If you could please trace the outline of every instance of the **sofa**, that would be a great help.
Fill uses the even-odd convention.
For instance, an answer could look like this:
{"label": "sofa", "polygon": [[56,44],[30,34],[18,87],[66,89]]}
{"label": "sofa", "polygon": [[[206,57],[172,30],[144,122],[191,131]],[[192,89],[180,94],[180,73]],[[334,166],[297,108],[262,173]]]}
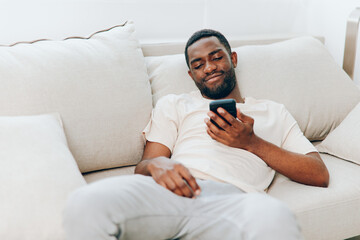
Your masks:
{"label": "sofa", "polygon": [[[25,43],[20,42],[9,46],[0,46],[0,166],[0,179],[2,183],[0,189],[0,239],[59,240],[65,239],[62,224],[62,215],[67,197],[75,189],[103,178],[134,173],[135,165],[140,161],[144,146],[142,131],[148,122],[153,108],[160,97],[170,93],[182,93],[196,90],[196,86],[188,75],[183,53],[185,43],[140,44],[136,36],[135,25],[132,21],[97,32],[86,38],[74,37],[61,41],[41,40]],[[298,122],[305,135],[318,148],[330,174],[329,188],[312,187],[294,182],[280,174],[276,175],[267,193],[285,203],[295,213],[305,239],[321,240],[344,239],[360,235],[360,149],[358,145],[360,138],[360,90],[335,61],[324,45],[322,37],[301,36],[269,37],[264,38],[231,39],[230,43],[238,55],[237,79],[242,96],[270,99],[284,104]]]}

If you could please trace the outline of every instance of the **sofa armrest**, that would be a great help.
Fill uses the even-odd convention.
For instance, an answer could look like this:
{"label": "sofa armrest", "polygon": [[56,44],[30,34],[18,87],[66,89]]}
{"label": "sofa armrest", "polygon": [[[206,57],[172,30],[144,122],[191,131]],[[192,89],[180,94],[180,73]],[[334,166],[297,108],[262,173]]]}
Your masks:
{"label": "sofa armrest", "polygon": [[358,32],[360,19],[360,7],[354,10],[350,15],[347,22],[346,35],[345,44],[344,57],[343,64],[343,68],[345,71],[350,77],[352,80],[354,77],[354,69],[356,56]]}

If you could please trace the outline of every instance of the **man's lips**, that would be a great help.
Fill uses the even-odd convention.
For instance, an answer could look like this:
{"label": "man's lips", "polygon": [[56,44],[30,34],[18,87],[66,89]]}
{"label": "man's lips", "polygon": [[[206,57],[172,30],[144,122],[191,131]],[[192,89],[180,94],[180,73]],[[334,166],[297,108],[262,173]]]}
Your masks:
{"label": "man's lips", "polygon": [[216,78],[223,75],[223,73],[215,73],[213,74],[208,76],[204,79],[204,83],[205,82],[213,80],[216,80]]}

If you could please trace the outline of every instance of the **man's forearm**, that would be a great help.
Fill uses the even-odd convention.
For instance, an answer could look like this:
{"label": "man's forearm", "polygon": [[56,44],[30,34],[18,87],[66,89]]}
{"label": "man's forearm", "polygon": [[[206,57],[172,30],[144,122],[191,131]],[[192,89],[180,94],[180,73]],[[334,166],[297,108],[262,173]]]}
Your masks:
{"label": "man's forearm", "polygon": [[151,164],[159,165],[159,161],[163,163],[164,162],[171,161],[168,157],[160,156],[158,157],[150,158],[141,160],[137,165],[134,172],[136,173],[134,174],[141,174],[146,176],[150,176],[152,175],[149,168],[151,168]]}
{"label": "man's forearm", "polygon": [[318,153],[312,153],[305,155],[292,152],[286,150],[279,147],[256,136],[255,136],[254,140],[247,150],[258,156],[260,158],[265,162],[273,169],[295,181],[306,184],[324,187],[328,187],[329,178],[329,174],[326,167],[322,161]]}
{"label": "man's forearm", "polygon": [[140,174],[148,176],[152,176],[151,175],[149,168],[149,164],[150,166],[153,161],[160,160],[164,160],[162,161],[168,160],[171,156],[171,152],[169,148],[162,144],[155,142],[146,141],[146,145],[143,154],[142,160],[138,163],[135,169],[135,174]]}
{"label": "man's forearm", "polygon": [[148,165],[151,160],[152,159],[146,159],[141,161],[137,164],[134,172],[136,173],[134,174],[140,174],[148,176],[152,176],[151,175],[148,169]]}

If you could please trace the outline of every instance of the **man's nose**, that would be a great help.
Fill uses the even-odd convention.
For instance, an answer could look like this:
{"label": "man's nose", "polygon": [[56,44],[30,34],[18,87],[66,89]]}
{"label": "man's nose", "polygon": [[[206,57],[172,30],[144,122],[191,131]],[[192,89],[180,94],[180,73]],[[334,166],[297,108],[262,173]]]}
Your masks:
{"label": "man's nose", "polygon": [[205,73],[212,73],[215,69],[216,71],[216,65],[212,63],[209,61],[205,63],[205,67],[204,69]]}

